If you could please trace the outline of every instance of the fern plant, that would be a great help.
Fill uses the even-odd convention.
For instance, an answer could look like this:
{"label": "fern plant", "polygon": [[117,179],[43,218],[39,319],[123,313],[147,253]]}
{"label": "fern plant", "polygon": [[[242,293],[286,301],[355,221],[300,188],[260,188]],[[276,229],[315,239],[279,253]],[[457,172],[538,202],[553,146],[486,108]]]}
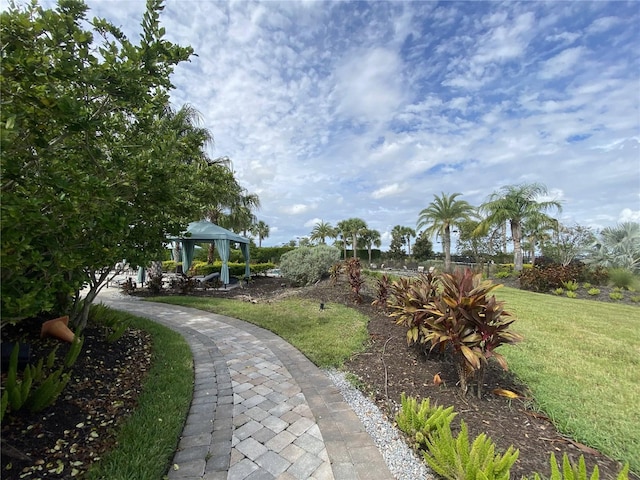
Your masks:
{"label": "fern plant", "polygon": [[458,413],[453,412],[454,407],[431,406],[428,398],[422,400],[419,405],[416,398],[412,397],[408,397],[402,392],[401,399],[401,408],[396,417],[397,424],[400,429],[415,440],[416,447],[422,450],[426,449],[426,441],[435,432],[443,428],[448,428],[455,417]]}
{"label": "fern plant", "polygon": [[[581,454],[577,465],[573,465],[566,453],[563,455],[562,470],[557,462],[553,452],[550,457],[551,477],[547,479],[536,472],[532,480],[599,480],[599,470],[596,464],[590,476],[588,474],[584,458]],[[629,465],[626,463],[616,478],[618,480],[628,480],[629,476]]]}
{"label": "fern plant", "polygon": [[437,474],[449,480],[509,480],[511,468],[519,456],[519,451],[512,446],[503,454],[495,454],[495,445],[491,439],[484,434],[478,435],[470,445],[466,423],[462,420],[461,430],[456,438],[454,438],[449,425],[440,429],[426,441],[427,449],[423,454],[425,461]]}

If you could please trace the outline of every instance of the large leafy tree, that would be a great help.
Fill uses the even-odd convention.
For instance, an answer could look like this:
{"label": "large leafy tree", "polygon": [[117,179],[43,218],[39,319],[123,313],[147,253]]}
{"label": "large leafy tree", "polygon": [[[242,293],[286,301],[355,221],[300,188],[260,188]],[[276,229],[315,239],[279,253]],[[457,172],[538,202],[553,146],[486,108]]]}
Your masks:
{"label": "large leafy tree", "polygon": [[462,193],[446,194],[442,192],[440,196],[434,195],[434,200],[424,209],[420,212],[417,225],[418,229],[425,228],[425,233],[430,236],[436,235],[442,239],[445,258],[444,271],[451,272],[451,234],[452,228],[460,223],[473,217],[475,210],[467,201],[457,199]]}
{"label": "large leafy tree", "polygon": [[[131,43],[120,30],[103,19],[86,20],[87,8],[80,0],[62,0],[54,11],[32,4],[25,7],[10,6],[1,16],[2,53],[0,131],[2,155],[2,319],[16,321],[43,311],[59,314],[70,312],[81,329],[86,321],[89,305],[106,281],[113,265],[125,257],[130,263],[142,265],[161,254],[166,236],[179,233],[200,207],[199,198],[189,193],[203,159],[202,149],[207,140],[188,120],[190,112],[181,110],[174,114],[169,108],[170,75],[177,64],[188,59],[193,50],[167,42],[158,19],[163,8],[160,0],[148,0],[139,46]],[[80,301],[79,290],[85,285],[90,288],[85,301]]]}
{"label": "large leafy tree", "polygon": [[310,239],[313,241],[317,241],[322,244],[326,244],[326,238],[336,238],[337,234],[336,230],[329,222],[320,221],[314,225],[313,230],[312,228]]}
{"label": "large leafy tree", "polygon": [[514,267],[516,271],[522,271],[523,259],[522,243],[524,222],[529,222],[537,224],[552,223],[553,219],[544,212],[553,209],[561,211],[561,203],[556,200],[542,200],[548,193],[547,187],[539,183],[504,186],[498,191],[491,194],[488,199],[479,209],[487,215],[482,225],[499,225],[508,222],[510,226],[514,252]]}

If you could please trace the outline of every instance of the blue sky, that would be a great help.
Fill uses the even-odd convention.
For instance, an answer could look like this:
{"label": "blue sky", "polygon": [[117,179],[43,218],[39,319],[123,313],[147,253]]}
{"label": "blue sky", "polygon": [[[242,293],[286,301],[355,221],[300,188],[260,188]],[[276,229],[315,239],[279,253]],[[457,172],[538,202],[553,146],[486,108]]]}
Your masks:
{"label": "blue sky", "polygon": [[[169,40],[194,47],[197,56],[175,70],[172,98],[175,107],[188,103],[197,109],[216,140],[209,155],[230,157],[240,183],[261,198],[262,206],[256,215],[270,226],[272,232],[262,245],[277,245],[308,234],[319,220],[332,223],[358,216],[383,234],[383,249],[389,246],[389,233],[395,224],[415,228],[419,212],[441,193],[462,193],[461,198],[477,206],[501,186],[540,181],[548,187],[550,196],[563,202],[560,222],[601,228],[640,217],[640,2],[396,2],[242,1],[225,2],[168,0],[161,19]],[[144,1],[89,0],[90,16],[103,16],[122,28],[132,40],[138,37]]]}

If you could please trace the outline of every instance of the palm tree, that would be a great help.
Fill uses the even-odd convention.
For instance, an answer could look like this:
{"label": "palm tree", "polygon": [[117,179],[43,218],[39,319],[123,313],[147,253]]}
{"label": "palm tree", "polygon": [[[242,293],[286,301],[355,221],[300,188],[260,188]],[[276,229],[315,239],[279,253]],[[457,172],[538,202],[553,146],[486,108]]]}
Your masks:
{"label": "palm tree", "polygon": [[474,215],[475,209],[466,201],[456,199],[462,193],[456,193],[449,195],[442,193],[440,197],[434,194],[434,201],[420,212],[417,225],[418,229],[426,227],[425,233],[431,236],[435,235],[442,238],[445,257],[444,271],[451,272],[451,227],[464,220],[467,220]]}
{"label": "palm tree", "polygon": [[328,238],[336,238],[336,229],[327,222],[321,221],[316,223],[312,230],[311,234],[310,239],[314,241],[318,241],[322,244],[326,244],[325,239]]}
{"label": "palm tree", "polygon": [[514,252],[514,267],[515,271],[521,271],[523,263],[522,238],[523,222],[530,219],[539,223],[546,222],[553,222],[552,218],[543,213],[552,208],[562,211],[560,202],[555,200],[545,201],[538,201],[540,197],[548,194],[546,186],[536,183],[507,186],[503,187],[489,196],[488,200],[479,208],[488,215],[483,222],[495,225],[509,222],[511,230]]}
{"label": "palm tree", "polygon": [[344,234],[351,237],[351,244],[353,248],[353,258],[357,258],[357,251],[358,239],[367,229],[367,225],[365,221],[359,218],[351,218],[347,220],[344,226],[345,228]]}
{"label": "palm tree", "polygon": [[381,247],[381,235],[379,231],[370,229],[365,229],[361,234],[360,241],[364,244],[368,251],[369,266],[372,261],[372,246]]}
{"label": "palm tree", "polygon": [[593,246],[592,256],[589,261],[601,266],[626,268],[632,271],[638,271],[640,268],[640,223],[636,222],[626,222],[613,227],[608,227],[602,230],[598,240]]}
{"label": "palm tree", "polygon": [[531,260],[531,264],[535,264],[535,250],[538,243],[550,238],[549,232],[550,230],[557,231],[559,227],[559,222],[555,219],[550,219],[545,215],[543,216],[532,216],[526,219],[523,224],[523,237],[527,239],[529,250],[529,255]]}
{"label": "palm tree", "polygon": [[268,238],[270,231],[269,227],[264,221],[260,221],[256,223],[251,227],[251,233],[258,237],[258,247],[261,248],[261,243],[264,238]]}
{"label": "palm tree", "polygon": [[403,237],[406,241],[407,245],[407,255],[410,256],[411,254],[411,237],[415,237],[417,232],[413,229],[409,227],[402,227],[402,233]]}

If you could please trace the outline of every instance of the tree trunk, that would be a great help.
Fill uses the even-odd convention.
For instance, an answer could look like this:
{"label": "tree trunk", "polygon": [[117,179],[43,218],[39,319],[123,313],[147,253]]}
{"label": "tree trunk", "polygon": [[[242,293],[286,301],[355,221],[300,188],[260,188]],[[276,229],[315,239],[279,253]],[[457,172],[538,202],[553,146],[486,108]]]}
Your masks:
{"label": "tree trunk", "polygon": [[519,222],[516,221],[512,221],[511,226],[511,231],[513,239],[514,251],[514,271],[518,272],[522,271],[523,265],[523,256],[521,242],[521,228]]}
{"label": "tree trunk", "polygon": [[451,264],[450,241],[450,231],[448,226],[447,226],[444,233],[443,238],[443,245],[445,256],[444,271],[450,274],[451,270]]}

